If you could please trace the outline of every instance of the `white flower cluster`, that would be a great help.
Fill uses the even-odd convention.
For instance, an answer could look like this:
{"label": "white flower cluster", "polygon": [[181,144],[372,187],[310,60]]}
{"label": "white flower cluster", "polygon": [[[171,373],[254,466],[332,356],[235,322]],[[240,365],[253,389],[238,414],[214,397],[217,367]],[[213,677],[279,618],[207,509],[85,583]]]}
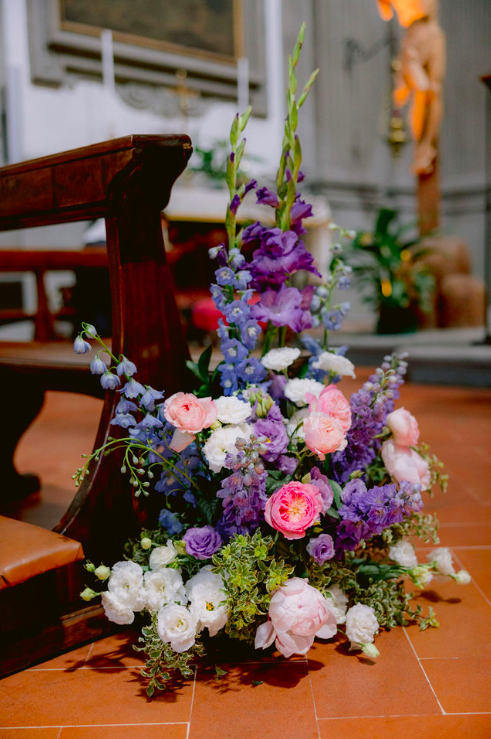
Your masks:
{"label": "white flower cluster", "polygon": [[243,401],[234,396],[222,396],[217,399],[214,402],[217,412],[217,419],[223,424],[232,424],[236,425],[241,424],[248,420],[252,412],[251,403]]}
{"label": "white flower cluster", "polygon": [[306,378],[302,379],[298,378],[294,378],[287,382],[284,391],[285,397],[292,402],[299,406],[307,406],[306,395],[308,392],[318,398],[325,386],[321,383],[314,380]]}
{"label": "white flower cluster", "polygon": [[274,349],[271,350],[262,357],[261,362],[265,368],[276,372],[280,372],[288,368],[301,354],[300,349],[296,348],[283,347]]}
{"label": "white flower cluster", "polygon": [[[373,642],[374,636],[378,632],[379,626],[373,607],[358,603],[349,609],[346,615],[346,634],[351,642],[351,649],[363,649],[364,646]],[[378,656],[373,653],[371,656]]]}
{"label": "white flower cluster", "polygon": [[335,354],[329,351],[325,351],[318,355],[318,356],[311,366],[315,369],[320,369],[332,373],[336,375],[356,377],[354,370],[355,368],[353,363],[344,356]]}
{"label": "white flower cluster", "polygon": [[171,568],[167,566],[175,559],[176,551],[171,541],[165,546],[154,549],[150,557],[150,570],[144,573],[141,566],[131,561],[118,562],[114,566],[108,582],[108,590],[102,594],[102,602],[107,618],[120,625],[131,624],[134,619],[134,613],[146,609],[157,614],[157,631],[162,641],[169,643],[176,652],[186,651],[194,644],[196,635],[206,628],[212,637],[226,625],[228,614],[224,592],[224,584],[221,576],[212,572],[209,567],[204,567],[184,585],[180,569]]}
{"label": "white flower cluster", "polygon": [[249,424],[243,424],[225,426],[214,430],[209,438],[203,446],[203,452],[212,471],[218,474],[226,464],[226,458],[227,454],[236,454],[237,450],[235,444],[238,438],[243,438],[248,440],[253,430]]}
{"label": "white flower cluster", "polygon": [[418,562],[414,548],[408,540],[401,539],[389,548],[389,557],[402,567],[413,568],[417,566]]}

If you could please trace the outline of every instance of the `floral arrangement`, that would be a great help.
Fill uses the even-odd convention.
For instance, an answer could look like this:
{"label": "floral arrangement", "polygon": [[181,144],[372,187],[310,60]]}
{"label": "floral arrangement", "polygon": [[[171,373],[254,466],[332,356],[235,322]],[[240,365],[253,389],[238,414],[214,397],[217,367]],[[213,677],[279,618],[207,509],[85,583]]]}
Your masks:
{"label": "floral arrangement", "polygon": [[[449,551],[434,549],[427,562],[418,563],[411,537],[436,542],[437,519],[423,512],[422,493],[447,482],[439,463],[419,441],[418,423],[405,408],[394,408],[407,366],[404,356],[391,355],[349,400],[337,386],[343,376],[356,376],[345,347],[332,348],[330,338],[350,306],[332,304],[333,289],[348,287],[350,270],[344,263],[341,243],[335,243],[328,271],[323,280],[301,238],[312,207],[299,196],[301,148],[296,132],[298,113],[316,76],[314,72],[297,101],[295,71],[303,39],[303,27],[290,60],[285,132],[275,192],[251,182],[238,186],[236,177],[245,146],[243,134],[250,112],[234,117],[226,177],[231,196],[226,215],[228,243],[210,251],[218,263],[212,296],[222,315],[218,330],[224,360],[210,373],[211,347],[190,368],[198,380],[195,392],[178,392],[164,399],[164,393],[137,381],[137,367],[127,357],[113,355],[92,325],[85,324],[74,345],[77,352],[89,351],[93,339],[102,347],[90,364],[103,387],[121,394],[112,423],[119,433],[91,455],[73,477],[79,485],[93,458],[118,450],[123,458],[121,473],[127,475],[135,496],[160,497],[162,508],[154,529],[146,529],[126,546],[124,558],[111,567],[86,563],[100,587],[86,589],[81,596],[87,600],[100,596],[107,617],[119,625],[132,624],[137,613],[144,623],[138,648],[147,654],[148,693],[170,686],[175,676],[189,676],[212,638],[221,633],[265,650],[273,645],[286,657],[307,652],[315,639],[331,639],[340,631],[354,649],[376,658],[376,632],[416,620],[422,628],[438,625],[434,613],[411,607],[411,595],[404,586],[404,578],[422,589],[437,572],[465,583],[470,578],[466,572],[455,573]],[[270,229],[257,222],[239,230],[235,216],[247,192],[255,188],[257,200],[274,208],[276,224]],[[300,272],[316,275],[318,282],[299,289],[295,281]],[[334,226],[342,242],[353,234]],[[248,262],[241,249],[252,244],[252,258]],[[108,367],[101,357],[105,352],[111,359]]]}

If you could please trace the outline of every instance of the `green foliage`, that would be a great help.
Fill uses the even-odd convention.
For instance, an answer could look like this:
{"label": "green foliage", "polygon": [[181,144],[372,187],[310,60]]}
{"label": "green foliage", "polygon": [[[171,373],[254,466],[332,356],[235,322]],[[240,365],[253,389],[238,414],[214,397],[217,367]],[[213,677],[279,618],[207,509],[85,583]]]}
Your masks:
{"label": "green foliage", "polygon": [[448,485],[448,481],[449,477],[448,474],[444,473],[444,465],[435,455],[430,453],[430,449],[429,445],[425,443],[421,443],[416,449],[416,450],[424,460],[428,463],[430,472],[430,484],[428,488],[430,492],[434,485],[438,485],[443,493],[446,493]]}
{"label": "green foliage", "polygon": [[358,232],[353,242],[349,261],[360,285],[368,285],[372,291],[366,299],[380,309],[382,305],[404,308],[419,308],[425,311],[431,310],[431,300],[435,285],[434,279],[428,268],[420,259],[428,251],[417,247],[419,238],[403,239],[405,232],[413,226],[399,226],[397,212],[383,207],[378,214],[373,233]]}
{"label": "green foliage", "polygon": [[151,698],[156,690],[164,691],[173,688],[180,679],[190,679],[194,674],[194,665],[205,653],[203,645],[197,637],[195,644],[188,650],[184,652],[175,652],[169,644],[162,641],[158,635],[156,626],[157,620],[157,615],[153,614],[151,625],[142,627],[142,635],[138,641],[142,646],[133,645],[135,650],[144,652],[146,656],[146,664],[140,673],[148,680],[147,693]]}
{"label": "green foliage", "polygon": [[237,535],[213,557],[214,571],[222,575],[226,583],[227,595],[226,601],[229,611],[229,618],[224,631],[233,638],[253,642],[259,623],[266,618],[272,593],[292,575],[294,568],[288,565],[281,559],[275,557],[275,542],[271,536],[264,537],[258,529],[253,535]]}

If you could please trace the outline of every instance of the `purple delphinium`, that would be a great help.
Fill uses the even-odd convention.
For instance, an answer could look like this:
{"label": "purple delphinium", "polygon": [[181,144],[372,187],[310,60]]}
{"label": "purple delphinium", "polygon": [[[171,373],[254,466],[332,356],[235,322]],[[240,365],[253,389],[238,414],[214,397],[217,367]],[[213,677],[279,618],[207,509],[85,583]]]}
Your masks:
{"label": "purple delphinium", "polygon": [[211,525],[205,525],[207,526],[191,528],[184,534],[183,539],[186,544],[186,553],[200,560],[210,559],[218,550],[222,544],[222,540],[220,535]]}
{"label": "purple delphinium", "polygon": [[171,536],[178,534],[182,531],[183,527],[182,523],[179,520],[176,515],[169,510],[165,508],[161,510],[158,519],[159,523],[168,533]]}
{"label": "purple delphinium", "polygon": [[216,528],[225,536],[229,537],[237,533],[247,533],[254,530],[264,519],[264,509],[268,498],[265,485],[267,476],[258,453],[260,446],[257,442],[251,442],[248,446],[237,450],[237,455],[227,455],[227,466],[233,470],[231,475],[223,480],[216,496],[222,499],[224,512]]}
{"label": "purple delphinium", "polygon": [[307,551],[319,565],[323,565],[327,561],[333,558],[335,553],[334,545],[332,537],[328,534],[322,534],[318,537],[310,540],[306,547]]}
{"label": "purple delphinium", "polygon": [[353,394],[350,401],[352,416],[352,423],[347,435],[347,445],[346,450],[333,454],[333,475],[335,480],[342,484],[348,481],[352,472],[365,469],[375,458],[380,447],[380,442],[377,437],[384,428],[387,416],[394,408],[394,401],[399,395],[398,389],[403,382],[407,364],[404,360],[404,355],[399,356],[394,354],[385,358],[381,368],[376,371],[357,393]]}

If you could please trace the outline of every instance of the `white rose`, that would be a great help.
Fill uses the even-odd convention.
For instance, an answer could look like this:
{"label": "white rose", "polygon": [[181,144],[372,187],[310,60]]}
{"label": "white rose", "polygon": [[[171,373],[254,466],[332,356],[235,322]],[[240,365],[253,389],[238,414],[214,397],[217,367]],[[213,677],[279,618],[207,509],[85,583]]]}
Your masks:
{"label": "white rose", "polygon": [[187,598],[180,570],[168,568],[162,568],[152,571],[146,572],[144,576],[145,591],[146,597],[146,608],[151,611],[158,611],[164,606],[170,603],[178,602],[182,605],[187,604]]}
{"label": "white rose", "polygon": [[134,613],[132,609],[124,605],[110,592],[103,592],[101,598],[106,617],[113,622],[120,625],[125,625],[133,623],[134,619]]}
{"label": "white rose", "polygon": [[348,600],[347,596],[346,596],[338,585],[334,585],[326,591],[329,595],[326,596],[326,600],[327,606],[336,619],[337,624],[344,624],[346,621],[346,615]]}
{"label": "white rose", "polygon": [[413,568],[417,566],[418,562],[414,548],[409,541],[401,539],[389,548],[389,557],[398,564],[403,567]]}
{"label": "white rose", "polygon": [[303,440],[305,439],[305,435],[303,427],[303,419],[309,415],[309,409],[306,407],[295,412],[288,421],[286,427],[287,432],[289,436],[293,441],[298,439]]}
{"label": "white rose", "polygon": [[443,575],[454,575],[455,573],[452,560],[452,554],[448,548],[441,547],[434,550],[427,555],[427,558],[430,563],[433,563],[438,572]]}
{"label": "white rose", "polygon": [[308,392],[318,398],[320,394],[325,387],[323,384],[312,379],[305,379],[295,378],[287,382],[284,391],[285,397],[299,406],[305,406],[307,403],[305,397]]}
{"label": "white rose", "polygon": [[227,426],[214,430],[211,435],[203,447],[203,452],[212,471],[218,473],[225,465],[226,454],[237,454],[237,449],[235,443],[238,438],[243,438],[248,440],[253,430],[249,424]]}
{"label": "white rose", "polygon": [[319,369],[336,374],[337,375],[356,377],[353,363],[345,357],[341,355],[337,355],[327,351],[320,354],[312,364],[313,369]]}
{"label": "white rose", "polygon": [[223,396],[213,401],[217,411],[217,419],[224,424],[242,424],[251,416],[252,410],[250,403],[241,400],[234,396]]}
{"label": "white rose", "polygon": [[208,627],[210,636],[214,636],[227,623],[228,615],[227,605],[220,605],[226,598],[222,576],[212,572],[206,567],[200,570],[195,576],[188,581],[186,587],[190,602],[191,613],[195,616],[198,623],[198,631]]}
{"label": "white rose", "polygon": [[179,652],[183,652],[189,649],[195,643],[196,629],[196,620],[193,614],[184,606],[174,604],[170,604],[163,607],[158,614],[157,623],[157,632],[162,641],[169,643],[174,651]]}
{"label": "white rose", "polygon": [[373,608],[359,603],[348,610],[346,617],[346,634],[352,643],[352,647],[363,644],[373,642],[374,636],[380,628]]}
{"label": "white rose", "polygon": [[177,551],[172,541],[167,541],[166,545],[154,549],[151,553],[149,560],[149,565],[152,570],[154,570],[165,567],[176,559],[177,555]]}
{"label": "white rose", "polygon": [[124,607],[133,611],[139,611],[143,609],[145,604],[145,597],[143,585],[143,570],[139,565],[132,561],[121,561],[114,564],[111,575],[108,581],[108,589],[112,596]]}
{"label": "white rose", "polygon": [[280,372],[288,367],[299,357],[301,353],[300,349],[296,348],[283,347],[283,348],[272,349],[262,357],[261,362],[265,368],[273,371]]}

